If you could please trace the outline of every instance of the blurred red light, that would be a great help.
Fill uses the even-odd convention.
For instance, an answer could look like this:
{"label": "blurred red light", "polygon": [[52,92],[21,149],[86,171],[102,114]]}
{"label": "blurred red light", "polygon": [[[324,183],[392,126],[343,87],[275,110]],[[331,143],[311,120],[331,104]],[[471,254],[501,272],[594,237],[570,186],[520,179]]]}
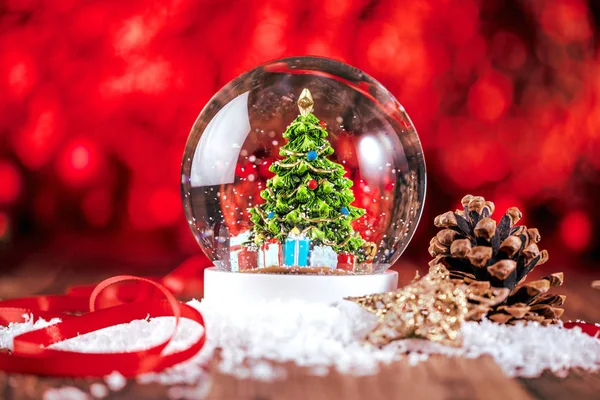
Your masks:
{"label": "blurred red light", "polygon": [[479,11],[479,7],[476,1],[470,0],[462,0],[459,7],[448,6],[448,12],[447,16],[448,20],[447,40],[454,45],[459,47],[467,45],[470,40],[476,35],[479,28],[479,21],[478,17]]}
{"label": "blurred red light", "polygon": [[[473,141],[471,142],[459,144],[446,153],[441,156],[449,175],[458,186],[471,190],[474,190],[486,182],[495,182],[500,180],[508,174],[509,170],[508,161],[501,156],[505,153],[505,149],[497,144],[489,141]],[[494,158],[494,162],[489,161]],[[468,179],[464,178],[468,175]]]}
{"label": "blurred red light", "polygon": [[47,110],[29,118],[23,132],[14,136],[15,144],[15,149],[20,158],[25,165],[31,168],[38,168],[45,164],[51,157],[58,141],[57,132],[59,121],[59,117],[54,110]]}
{"label": "blurred red light", "polygon": [[[110,226],[115,238],[134,237],[139,229],[161,238],[164,231],[176,232],[179,249],[184,255],[198,250],[183,219],[177,187],[182,150],[191,124],[211,96],[231,78],[272,58],[311,53],[344,61],[379,79],[409,111],[425,148],[430,182],[448,195],[432,201],[439,204],[445,198],[459,199],[467,191],[495,200],[499,216],[511,205],[525,205],[532,211],[549,200],[593,202],[588,193],[598,181],[600,142],[600,88],[597,34],[600,28],[590,0],[516,1],[453,0],[407,1],[331,0],[303,3],[279,1],[226,3],[171,0],[165,3],[58,0],[6,0],[0,8],[0,143],[11,147],[2,150],[0,166],[0,205],[9,204],[13,222],[27,212],[44,240],[56,233],[88,233],[82,224],[63,224],[73,211],[89,227]],[[590,208],[589,214],[565,216],[559,235],[568,233],[566,249],[590,249],[597,212]],[[359,229],[366,233],[385,201],[372,199],[395,189],[386,181],[378,188],[356,183],[356,202],[369,210]],[[248,178],[247,186],[259,192],[261,180],[274,176],[267,170],[273,159],[259,154],[256,162],[237,166],[237,176]],[[333,141],[336,153],[349,169],[359,168],[351,135],[341,134]],[[420,228],[424,238],[430,233]]]}
{"label": "blurred red light", "polygon": [[573,40],[584,40],[590,37],[592,33],[587,12],[587,5],[581,0],[555,0],[546,4],[541,13],[540,21],[543,30],[555,40],[565,42]]}
{"label": "blurred red light", "polygon": [[136,49],[148,43],[151,39],[151,33],[141,17],[138,16],[126,21],[122,28],[118,33],[115,39],[115,50],[117,54],[122,54]]}
{"label": "blurred red light", "polygon": [[563,242],[570,249],[574,251],[581,251],[587,248],[591,240],[592,228],[590,218],[585,212],[579,211],[572,211],[564,217],[561,223],[560,230]]}
{"label": "blurred red light", "polygon": [[32,60],[28,58],[16,58],[19,56],[14,56],[12,61],[12,65],[8,67],[7,75],[8,83],[11,92],[18,98],[23,98],[31,89],[35,83],[35,67]]}
{"label": "blurred red light", "polygon": [[518,36],[510,32],[504,31],[499,31],[493,35],[490,51],[495,63],[501,66],[512,69],[517,69],[523,66],[527,58],[527,51],[523,42]]}
{"label": "blurred red light", "polygon": [[407,48],[407,44],[401,42],[396,28],[388,24],[374,23],[365,30],[366,37],[363,39],[366,43],[366,56],[371,70],[378,74],[393,74],[401,71],[409,64],[411,56]]}
{"label": "blurred red light", "polygon": [[162,188],[153,192],[148,200],[148,202],[150,217],[161,225],[170,225],[176,222],[182,217],[181,206],[181,198],[178,190],[173,190],[169,188]]}
{"label": "blurred red light", "polygon": [[82,170],[89,166],[90,160],[90,154],[87,148],[82,145],[77,145],[71,152],[71,164],[74,170]]}
{"label": "blurred red light", "polygon": [[109,17],[109,15],[114,18],[114,10],[110,8],[109,4],[105,2],[97,3],[87,2],[86,6],[81,8],[78,13],[71,13],[69,35],[70,39],[77,43],[85,43],[97,38],[105,33],[106,25],[106,21]]}
{"label": "blurred red light", "polygon": [[5,6],[9,11],[20,12],[31,11],[38,7],[39,7],[40,0],[5,0]]}
{"label": "blurred red light", "polygon": [[87,139],[81,139],[73,141],[65,147],[58,160],[58,173],[65,183],[74,186],[79,186],[89,183],[96,175],[100,166],[100,157],[99,152],[95,144]]}
{"label": "blurred red light", "polygon": [[133,184],[129,189],[128,194],[128,214],[129,220],[133,228],[137,230],[147,230],[155,227],[155,225],[149,217],[147,200],[149,196],[149,190]]}
{"label": "blurred red light", "polygon": [[22,186],[21,177],[18,170],[12,163],[0,161],[0,204],[6,204],[14,202],[19,196]]}
{"label": "blurred red light", "polygon": [[153,60],[143,59],[139,57],[133,57],[122,75],[109,77],[101,86],[101,93],[108,97],[137,92],[152,94],[161,93],[170,88],[172,84],[173,76],[170,63],[163,60]]}
{"label": "blurred red light", "polygon": [[512,101],[512,83],[508,77],[498,72],[492,72],[480,77],[469,90],[468,101],[468,107],[471,114],[484,121],[495,121],[501,118],[511,105]]}
{"label": "blurred red light", "polygon": [[353,5],[353,3],[359,3],[353,6],[362,6],[362,1],[352,0],[326,0],[322,2],[325,14],[329,17],[333,18],[338,17],[344,16]]}
{"label": "blurred red light", "polygon": [[134,185],[130,190],[130,195],[128,204],[129,218],[134,227],[141,230],[151,229],[162,226],[168,226],[172,224],[183,217],[181,207],[181,200],[178,188],[170,188],[164,187],[154,190],[145,187],[141,187]]}

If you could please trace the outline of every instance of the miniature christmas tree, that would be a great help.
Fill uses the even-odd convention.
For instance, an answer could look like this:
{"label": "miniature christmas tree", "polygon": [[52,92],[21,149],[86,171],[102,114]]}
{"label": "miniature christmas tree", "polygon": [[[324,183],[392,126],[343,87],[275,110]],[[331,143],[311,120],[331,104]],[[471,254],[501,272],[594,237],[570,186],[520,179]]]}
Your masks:
{"label": "miniature christmas tree", "polygon": [[364,260],[364,254],[358,251],[366,242],[352,227],[352,222],[364,215],[365,210],[351,205],[355,198],[351,189],[353,182],[344,176],[346,171],[343,166],[328,159],[334,151],[327,139],[328,133],[324,125],[312,112],[314,102],[308,89],[304,89],[299,99],[298,103],[301,114],[288,126],[283,136],[288,141],[280,150],[280,155],[286,158],[272,164],[269,169],[276,175],[267,181],[266,188],[260,193],[265,202],[250,209],[252,223],[250,239],[260,246],[268,240],[276,239],[280,243],[284,242],[292,230],[306,236],[315,245],[329,246],[337,253],[349,253],[357,256],[359,262]]}

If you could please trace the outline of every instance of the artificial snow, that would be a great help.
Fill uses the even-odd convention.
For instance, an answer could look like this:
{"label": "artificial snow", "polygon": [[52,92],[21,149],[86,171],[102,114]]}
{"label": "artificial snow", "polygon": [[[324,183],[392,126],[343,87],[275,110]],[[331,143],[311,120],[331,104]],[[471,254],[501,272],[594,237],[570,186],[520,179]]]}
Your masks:
{"label": "artificial snow", "polygon": [[58,388],[51,388],[44,392],[43,399],[46,400],[89,400],[90,396],[86,393],[79,389],[75,387],[62,387]]}
{"label": "artificial snow", "polygon": [[109,389],[104,384],[98,383],[94,383],[90,385],[90,393],[94,398],[101,399],[105,397],[109,394]]}
{"label": "artificial snow", "polygon": [[22,316],[25,318],[25,322],[21,323],[10,323],[7,327],[0,326],[0,349],[4,349],[13,350],[13,338],[17,336],[33,330],[36,330],[60,322],[60,319],[56,318],[47,321],[41,318],[34,322],[32,316],[26,314]]}
{"label": "artificial snow", "polygon": [[[286,379],[286,369],[281,365],[290,362],[305,367],[308,373],[321,376],[326,375],[333,369],[345,374],[366,375],[378,373],[380,365],[403,359],[410,365],[416,365],[432,354],[472,358],[488,355],[492,357],[507,375],[513,377],[537,377],[546,369],[562,377],[573,367],[595,372],[600,369],[600,339],[588,336],[578,328],[566,329],[559,325],[546,327],[534,323],[513,326],[501,325],[486,320],[480,323],[468,322],[463,324],[463,346],[455,348],[419,339],[399,340],[380,348],[364,342],[365,334],[377,324],[377,318],[353,303],[344,301],[334,305],[322,305],[295,301],[242,304],[216,304],[206,300],[199,302],[194,300],[188,303],[202,312],[205,319],[208,333],[206,346],[191,359],[159,373],[142,374],[136,378],[139,383],[157,382],[172,386],[169,390],[169,398],[200,397],[210,389],[209,364],[214,358],[218,371],[243,379],[251,378],[266,381]],[[84,335],[53,345],[58,349],[86,352],[114,352],[146,349],[169,337],[174,327],[174,317],[161,317],[147,320],[139,320]],[[192,320],[182,319],[177,334],[165,351],[170,352],[185,349],[203,334],[203,328]],[[30,321],[0,329],[0,344],[5,348],[12,348],[12,339],[15,335],[56,322],[39,320],[34,323]],[[126,379],[116,372],[104,378],[107,385],[113,391],[119,391],[126,383]],[[101,397],[95,389],[94,397]]]}
{"label": "artificial snow", "polygon": [[104,380],[107,386],[114,392],[120,391],[121,390],[126,386],[127,382],[126,378],[121,374],[117,371],[113,371],[112,373],[104,377]]}

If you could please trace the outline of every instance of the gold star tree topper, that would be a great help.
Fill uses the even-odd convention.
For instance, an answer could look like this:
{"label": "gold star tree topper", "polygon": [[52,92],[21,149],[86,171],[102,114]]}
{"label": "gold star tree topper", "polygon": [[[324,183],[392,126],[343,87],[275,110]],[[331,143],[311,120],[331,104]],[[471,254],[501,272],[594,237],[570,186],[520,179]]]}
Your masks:
{"label": "gold star tree topper", "polygon": [[311,113],[313,109],[314,103],[312,96],[310,92],[307,88],[304,88],[300,96],[298,101],[298,105],[300,112],[301,116],[306,116]]}

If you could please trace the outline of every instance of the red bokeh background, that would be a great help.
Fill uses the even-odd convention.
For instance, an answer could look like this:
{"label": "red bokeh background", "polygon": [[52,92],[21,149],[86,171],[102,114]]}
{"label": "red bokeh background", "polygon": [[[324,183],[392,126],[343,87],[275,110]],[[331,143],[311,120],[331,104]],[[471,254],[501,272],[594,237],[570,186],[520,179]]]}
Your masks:
{"label": "red bokeh background", "polygon": [[428,195],[422,222],[401,263],[424,265],[435,215],[456,207],[464,193],[480,194],[496,203],[498,213],[515,204],[525,213],[524,224],[539,227],[552,261],[567,266],[593,267],[600,255],[600,238],[594,228],[600,220],[600,79],[599,34],[600,3],[593,0],[384,0],[229,1],[7,0],[0,2],[0,270],[7,271],[34,257],[51,265],[64,262],[116,271],[126,270],[144,274],[164,273],[200,253],[184,218],[179,189],[181,157],[191,125],[206,102],[222,86],[241,73],[271,59],[296,55],[320,55],[344,61],[369,73],[390,90],[406,108],[422,138],[428,169]]}

